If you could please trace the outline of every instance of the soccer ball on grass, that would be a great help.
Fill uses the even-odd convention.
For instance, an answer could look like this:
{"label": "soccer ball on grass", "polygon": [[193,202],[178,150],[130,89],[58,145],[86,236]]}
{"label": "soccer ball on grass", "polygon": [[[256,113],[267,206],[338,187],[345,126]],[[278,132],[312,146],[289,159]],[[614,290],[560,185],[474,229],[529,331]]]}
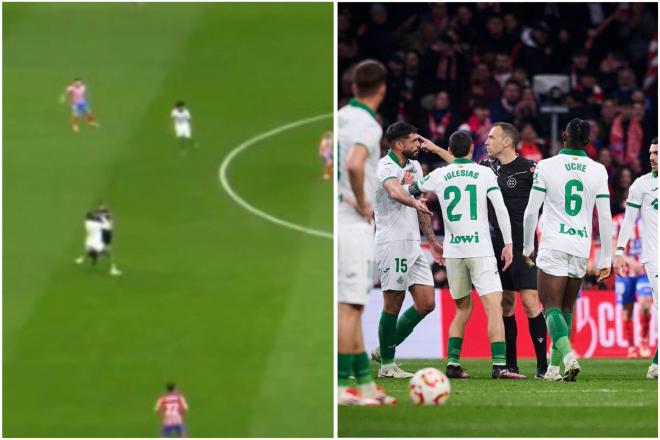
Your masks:
{"label": "soccer ball on grass", "polygon": [[434,368],[426,368],[417,371],[411,379],[409,385],[409,395],[412,402],[418,405],[438,406],[444,404],[449,398],[451,390],[449,380],[445,374]]}

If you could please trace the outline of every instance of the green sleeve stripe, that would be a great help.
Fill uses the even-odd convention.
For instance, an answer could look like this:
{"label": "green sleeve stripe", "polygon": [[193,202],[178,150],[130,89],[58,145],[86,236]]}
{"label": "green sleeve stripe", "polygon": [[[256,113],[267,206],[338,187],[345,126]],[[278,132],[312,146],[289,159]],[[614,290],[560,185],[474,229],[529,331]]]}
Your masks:
{"label": "green sleeve stripe", "polygon": [[391,179],[396,179],[396,177],[394,176],[390,176],[386,178],[385,178],[382,183],[385,184],[385,182]]}
{"label": "green sleeve stripe", "polygon": [[626,205],[628,206],[639,209],[640,207],[641,209],[641,205],[633,204],[635,203],[629,202],[627,200]]}
{"label": "green sleeve stripe", "polygon": [[532,189],[538,191],[542,192],[546,192],[546,189],[536,186],[533,186]]}
{"label": "green sleeve stripe", "polygon": [[609,199],[610,197],[610,195],[608,194],[599,194],[595,197],[598,199],[599,198],[605,198]]}
{"label": "green sleeve stripe", "polygon": [[501,188],[497,187],[490,187],[492,188],[488,188],[487,193],[488,193],[495,190],[499,190]]}

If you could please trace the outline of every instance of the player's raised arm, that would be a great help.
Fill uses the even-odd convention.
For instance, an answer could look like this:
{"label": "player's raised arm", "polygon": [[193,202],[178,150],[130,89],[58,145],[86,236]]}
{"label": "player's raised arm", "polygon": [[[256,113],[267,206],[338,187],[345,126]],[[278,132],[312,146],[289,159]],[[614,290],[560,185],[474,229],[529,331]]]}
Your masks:
{"label": "player's raised arm", "polygon": [[421,149],[432,153],[437,155],[443,160],[449,164],[453,162],[455,158],[447,149],[444,149],[436,145],[431,141],[427,139],[420,135],[418,135],[422,142],[420,147]]}
{"label": "player's raised arm", "polygon": [[356,144],[351,148],[347,157],[347,171],[351,188],[355,197],[356,210],[367,222],[371,222],[373,215],[373,207],[366,201],[364,190],[365,166],[369,153],[368,149],[364,145]]}
{"label": "player's raised arm", "polygon": [[[541,170],[540,162],[536,168],[534,176],[533,184],[527,206],[524,213],[523,222],[523,256],[530,257],[534,251],[534,238],[538,221],[539,211],[545,200],[546,188]],[[527,259],[531,262],[531,259]]]}
{"label": "player's raised arm", "polygon": [[[634,182],[629,189],[628,198],[626,202],[626,207],[623,221],[621,223],[619,234],[616,244],[616,249],[614,261],[614,271],[618,276],[623,277],[626,263],[625,249],[632,235],[635,222],[641,206],[641,195]],[[600,226],[600,218],[599,223]]]}

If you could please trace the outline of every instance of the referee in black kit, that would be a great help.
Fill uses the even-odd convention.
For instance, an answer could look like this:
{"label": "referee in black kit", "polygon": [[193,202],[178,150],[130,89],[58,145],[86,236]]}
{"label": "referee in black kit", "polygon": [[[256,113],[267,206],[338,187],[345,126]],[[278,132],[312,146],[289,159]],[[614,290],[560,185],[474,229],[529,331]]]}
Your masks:
{"label": "referee in black kit", "polygon": [[[516,297],[514,293],[519,292],[523,308],[528,318],[529,328],[537,359],[536,378],[542,379],[547,369],[547,329],[545,320],[542,314],[537,287],[537,271],[535,266],[529,267],[522,256],[523,242],[523,217],[529,198],[536,164],[532,161],[524,158],[515,152],[520,138],[517,127],[505,122],[494,123],[485,144],[489,158],[481,161],[480,164],[491,168],[496,175],[510,217],[514,251],[513,261],[507,272],[502,272],[503,263],[498,260],[501,283],[503,288],[502,302],[507,352],[507,366],[512,371],[518,372],[516,343],[517,337],[517,326],[514,314]],[[492,238],[495,254],[499,255],[504,246],[502,235],[496,222],[490,221],[494,228]],[[492,217],[492,209],[489,205],[489,216]]]}
{"label": "referee in black kit", "polygon": [[[520,292],[521,301],[529,322],[529,329],[537,359],[536,378],[542,379],[547,369],[547,329],[545,320],[542,314],[537,288],[537,280],[536,267],[527,265],[522,255],[523,243],[523,217],[529,198],[536,164],[518,155],[516,150],[520,137],[517,128],[511,124],[503,122],[494,123],[485,145],[490,158],[479,163],[490,168],[496,175],[510,217],[514,252],[513,262],[506,272],[502,272],[503,262],[498,260],[498,267],[503,289],[502,299],[503,315],[505,330],[507,367],[510,371],[519,372],[517,362],[517,326],[514,314],[515,310],[515,293]],[[489,217],[494,228],[492,239],[495,255],[500,255],[504,246],[502,235],[497,223],[493,218],[492,208],[489,202]],[[448,163],[452,163],[454,158],[448,151],[437,146],[423,137],[422,148],[439,156]]]}

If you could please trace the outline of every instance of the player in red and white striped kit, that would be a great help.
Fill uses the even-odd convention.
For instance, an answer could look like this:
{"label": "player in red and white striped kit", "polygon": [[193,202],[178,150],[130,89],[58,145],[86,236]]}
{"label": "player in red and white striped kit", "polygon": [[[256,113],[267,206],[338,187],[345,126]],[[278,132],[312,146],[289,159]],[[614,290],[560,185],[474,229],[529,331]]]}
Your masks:
{"label": "player in red and white striped kit", "polygon": [[[631,238],[623,255],[625,262],[623,277],[616,275],[615,288],[617,303],[622,305],[622,312],[624,335],[629,344],[628,357],[633,358],[640,357],[649,357],[651,353],[648,342],[652,302],[652,289],[643,265],[640,261],[642,249],[640,223],[639,215],[633,225]],[[641,329],[641,340],[639,346],[635,345],[633,318],[635,301],[639,304]],[[618,236],[625,215],[621,213],[613,217],[616,234]]]}
{"label": "player in red and white striped kit", "polygon": [[167,393],[160,397],[157,402],[154,410],[162,415],[162,432],[164,437],[187,437],[183,416],[188,412],[188,406],[185,397],[177,391],[175,384],[170,383],[166,385]]}

